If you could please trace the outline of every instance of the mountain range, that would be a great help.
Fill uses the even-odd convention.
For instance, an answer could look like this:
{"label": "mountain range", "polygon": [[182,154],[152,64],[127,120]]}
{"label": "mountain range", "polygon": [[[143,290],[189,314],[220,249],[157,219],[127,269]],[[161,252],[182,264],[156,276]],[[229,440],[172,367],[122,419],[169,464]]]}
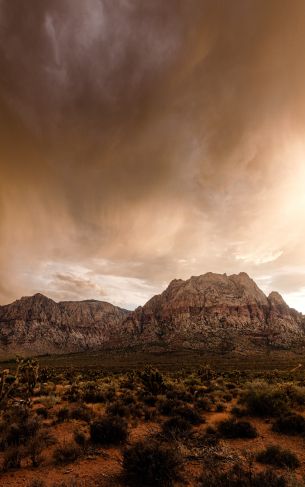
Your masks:
{"label": "mountain range", "polygon": [[152,351],[187,349],[202,350],[220,353],[237,352],[243,353],[275,349],[296,350],[301,351],[305,346],[305,316],[288,306],[280,295],[276,291],[267,296],[245,272],[235,275],[209,273],[199,276],[194,276],[187,280],[176,279],[172,281],[164,292],[151,298],[146,304],[133,311],[123,309],[106,302],[93,300],[56,302],[41,294],[22,298],[10,304],[0,307],[0,355],[12,355],[17,353],[25,355],[40,355],[48,353],[64,353],[90,350],[138,348],[143,350]]}

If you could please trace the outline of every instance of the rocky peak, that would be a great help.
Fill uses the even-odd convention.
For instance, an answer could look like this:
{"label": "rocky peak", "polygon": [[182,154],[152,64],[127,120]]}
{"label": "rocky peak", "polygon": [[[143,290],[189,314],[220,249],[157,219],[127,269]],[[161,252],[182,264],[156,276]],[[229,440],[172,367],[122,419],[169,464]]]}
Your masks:
{"label": "rocky peak", "polygon": [[13,354],[18,353],[38,354],[51,353],[74,352],[90,349],[99,349],[110,342],[115,346],[121,323],[128,316],[129,312],[106,302],[91,300],[77,302],[69,301],[58,303],[38,292],[35,296],[24,297],[6,306],[0,306],[0,352]]}
{"label": "rocky peak", "polygon": [[271,306],[283,306],[288,307],[288,306],[281,295],[277,292],[275,291],[273,291],[269,294],[268,299],[268,300]]}
{"label": "rocky peak", "polygon": [[245,273],[229,275],[209,272],[186,280],[176,279],[172,281],[164,292],[151,298],[145,305],[130,312],[106,302],[94,300],[56,302],[39,293],[29,297],[24,297],[9,305],[0,306],[0,353],[23,353],[35,354],[69,352],[107,348],[137,346],[149,350],[160,350],[185,348],[205,350],[222,353],[235,350],[242,353],[255,352],[260,348],[264,350],[268,347],[279,348],[300,349],[305,348],[305,325],[303,315],[289,308],[278,293],[273,292],[267,298],[252,279]]}
{"label": "rocky peak", "polygon": [[241,273],[237,275],[218,274],[209,272],[203,275],[197,276],[193,276],[187,280],[173,280],[165,291],[160,296],[161,301],[174,301],[178,303],[189,301],[189,304],[195,304],[199,306],[217,304],[235,305],[236,302],[251,303],[260,303],[267,306],[267,299],[263,292],[258,287],[254,281],[245,273]]}
{"label": "rocky peak", "polygon": [[211,350],[238,349],[246,351],[252,348],[269,346],[278,347],[301,346],[305,341],[305,337],[302,325],[302,315],[288,307],[278,293],[272,293],[268,298],[252,279],[244,272],[232,275],[209,273],[198,276],[193,276],[187,280],[174,280],[163,293],[152,298],[145,305],[129,315],[125,323],[126,328],[133,338],[133,342],[140,341],[145,346],[150,343],[158,343],[171,348],[185,347]]}

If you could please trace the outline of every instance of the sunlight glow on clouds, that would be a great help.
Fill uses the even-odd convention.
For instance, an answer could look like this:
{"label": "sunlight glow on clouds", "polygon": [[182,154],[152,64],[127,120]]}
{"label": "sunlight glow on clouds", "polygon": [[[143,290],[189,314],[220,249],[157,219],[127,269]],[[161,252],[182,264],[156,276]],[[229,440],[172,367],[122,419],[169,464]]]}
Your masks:
{"label": "sunlight glow on clouds", "polygon": [[229,274],[245,271],[268,290],[278,290],[298,309],[304,309],[305,265],[305,64],[303,49],[305,41],[305,2],[287,0],[216,2],[212,0],[173,1],[111,0],[28,0],[24,2],[1,1],[0,6],[0,133],[0,304],[39,291],[59,300],[92,298],[108,300],[127,308],[142,304],[156,292],[161,292],[172,278],[187,278],[210,271]]}

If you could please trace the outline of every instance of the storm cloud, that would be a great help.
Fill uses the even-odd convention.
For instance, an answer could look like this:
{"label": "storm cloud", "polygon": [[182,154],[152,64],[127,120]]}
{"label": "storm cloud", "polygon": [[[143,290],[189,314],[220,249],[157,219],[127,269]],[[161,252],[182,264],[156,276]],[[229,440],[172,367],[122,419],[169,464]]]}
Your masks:
{"label": "storm cloud", "polygon": [[305,87],[305,5],[303,0],[237,0],[230,2],[219,0],[116,0],[0,0],[0,303],[5,303],[22,295],[39,291],[57,299],[97,298],[129,307],[141,304],[154,293],[162,290],[170,279],[208,272],[249,272],[265,290],[278,289],[293,306],[305,310],[305,194]]}

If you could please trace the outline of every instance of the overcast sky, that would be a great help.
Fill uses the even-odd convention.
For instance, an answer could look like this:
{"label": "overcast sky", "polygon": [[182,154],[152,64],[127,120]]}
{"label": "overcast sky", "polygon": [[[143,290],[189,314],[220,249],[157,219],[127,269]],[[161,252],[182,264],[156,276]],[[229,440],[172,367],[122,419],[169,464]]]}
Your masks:
{"label": "overcast sky", "polygon": [[223,273],[248,272],[265,292],[278,290],[290,305],[305,313],[305,1],[299,0],[0,0],[0,305],[40,291],[56,300],[96,298],[132,309],[165,288],[172,278],[185,278],[211,271]]}

